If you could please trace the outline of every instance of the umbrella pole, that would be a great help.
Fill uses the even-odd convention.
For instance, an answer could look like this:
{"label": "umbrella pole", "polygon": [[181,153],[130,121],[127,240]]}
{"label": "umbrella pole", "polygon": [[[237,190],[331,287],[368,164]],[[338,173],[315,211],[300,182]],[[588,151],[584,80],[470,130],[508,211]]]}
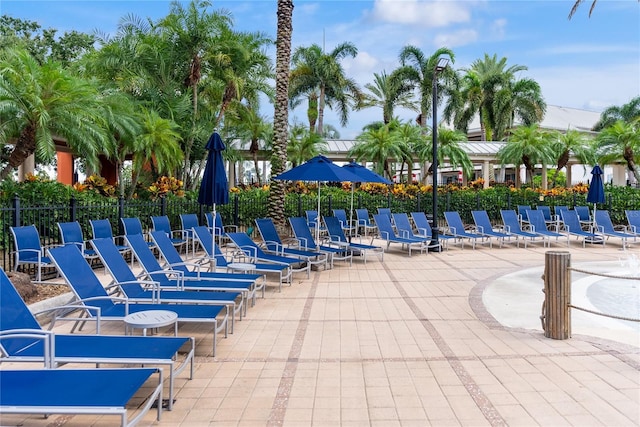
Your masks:
{"label": "umbrella pole", "polygon": [[211,250],[210,267],[210,271],[214,272],[216,270],[215,247],[215,242],[216,236],[215,232],[216,216],[217,212],[216,211],[216,205],[214,202],[213,206],[212,219],[212,245]]}
{"label": "umbrella pole", "polygon": [[319,248],[320,236],[320,225],[321,215],[320,210],[321,206],[320,199],[320,187],[321,183],[322,182],[318,181],[318,196],[317,211],[318,215],[316,221],[316,246],[317,244],[316,250],[320,249]]}

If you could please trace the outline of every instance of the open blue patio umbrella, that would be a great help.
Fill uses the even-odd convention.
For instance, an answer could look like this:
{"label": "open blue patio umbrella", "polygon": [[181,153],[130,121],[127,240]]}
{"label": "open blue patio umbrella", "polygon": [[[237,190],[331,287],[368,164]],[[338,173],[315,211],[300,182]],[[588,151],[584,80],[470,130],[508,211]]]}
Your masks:
{"label": "open blue patio umbrella", "polygon": [[[318,184],[318,197],[317,208],[319,219],[321,215],[320,204],[320,182],[361,182],[359,176],[334,164],[331,160],[324,156],[319,155],[304,163],[282,173],[272,177],[272,179],[280,180],[303,181],[316,181]],[[319,242],[319,221],[316,221],[316,242]]]}
{"label": "open blue patio umbrella", "polygon": [[[222,153],[226,148],[220,136],[217,132],[213,132],[206,145],[208,152],[204,173],[201,183],[197,200],[201,204],[209,206],[213,206],[213,224],[215,224],[216,210],[216,205],[220,205],[227,204],[229,200],[228,189],[228,182],[224,165],[224,161],[222,157]],[[215,230],[213,230],[213,240],[215,243]]]}
{"label": "open blue patio umbrella", "polygon": [[[364,166],[354,162],[351,162],[341,167],[344,169],[347,169],[360,177],[360,180],[355,182],[381,183],[384,184],[392,184],[391,181],[376,173],[370,170]],[[353,210],[354,194],[355,186],[351,185],[351,198],[350,221],[350,226],[353,222]]]}
{"label": "open blue patio umbrella", "polygon": [[605,203],[604,186],[602,176],[603,172],[599,165],[596,164],[591,171],[592,177],[589,187],[588,193],[586,199],[587,203],[594,203],[594,208],[593,217],[595,221],[596,205],[598,203]]}

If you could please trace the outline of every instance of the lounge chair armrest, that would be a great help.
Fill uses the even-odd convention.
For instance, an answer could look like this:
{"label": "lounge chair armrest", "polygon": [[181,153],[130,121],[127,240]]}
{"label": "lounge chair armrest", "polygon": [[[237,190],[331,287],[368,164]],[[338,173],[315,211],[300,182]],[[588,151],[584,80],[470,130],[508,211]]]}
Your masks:
{"label": "lounge chair armrest", "polygon": [[276,252],[277,254],[284,255],[284,252],[285,246],[279,242],[268,240],[270,241],[264,241],[262,245],[264,247],[270,251],[272,252]]}
{"label": "lounge chair armrest", "polygon": [[237,232],[239,231],[239,227],[235,225],[226,225],[224,226],[224,230],[225,232],[229,232],[228,229],[230,229],[232,233],[233,232]]}
{"label": "lounge chair armrest", "polygon": [[[79,320],[84,321],[92,321],[96,322],[96,334],[100,334],[101,320],[101,309],[100,307],[88,305],[82,302],[90,299],[84,300],[76,300],[74,303],[61,306],[53,307],[33,313],[34,317],[48,312],[53,312],[52,318],[48,329],[52,330],[55,325],[56,321],[60,319],[65,320],[70,320],[75,321]],[[77,311],[86,312],[87,314],[94,313],[94,317],[87,317],[67,318],[68,315]],[[95,300],[100,298],[89,298]],[[106,299],[107,297],[102,297],[102,299]],[[113,298],[107,298],[112,300]]]}
{"label": "lounge chair armrest", "polygon": [[44,345],[44,354],[43,360],[45,368],[53,368],[55,367],[52,361],[54,355],[53,352],[53,348],[54,332],[40,329],[14,329],[10,330],[0,331],[0,341],[14,339],[31,339],[42,340]]}

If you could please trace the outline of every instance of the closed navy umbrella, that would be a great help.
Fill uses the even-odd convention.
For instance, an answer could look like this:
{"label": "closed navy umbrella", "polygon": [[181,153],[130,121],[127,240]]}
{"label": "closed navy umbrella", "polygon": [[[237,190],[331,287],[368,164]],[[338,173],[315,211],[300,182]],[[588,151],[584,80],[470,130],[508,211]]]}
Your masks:
{"label": "closed navy umbrella", "polygon": [[[213,206],[213,224],[215,224],[216,209],[216,205],[228,204],[229,199],[228,190],[228,182],[222,156],[222,151],[226,148],[219,134],[215,131],[210,137],[205,148],[210,151],[208,153],[203,177],[201,183],[198,196],[198,202],[204,205]],[[215,242],[215,229],[213,238]]]}
{"label": "closed navy umbrella", "polygon": [[594,205],[593,219],[595,220],[596,204],[605,202],[604,187],[602,176],[603,172],[599,165],[596,164],[591,171],[592,177],[589,187],[588,193],[586,199],[587,203],[593,203]]}
{"label": "closed navy umbrella", "polygon": [[[359,176],[334,164],[331,160],[324,156],[319,155],[306,162],[271,178],[278,180],[305,181],[318,181],[318,216],[321,217],[320,206],[320,182],[361,182]],[[319,219],[316,223],[316,242],[319,242]]]}
{"label": "closed navy umbrella", "polygon": [[[381,183],[384,184],[392,184],[391,181],[378,174],[359,164],[354,162],[351,162],[341,167],[344,169],[347,169],[360,177],[360,180],[355,182]],[[352,225],[353,217],[354,186],[352,184],[351,189],[351,200],[350,221]]]}

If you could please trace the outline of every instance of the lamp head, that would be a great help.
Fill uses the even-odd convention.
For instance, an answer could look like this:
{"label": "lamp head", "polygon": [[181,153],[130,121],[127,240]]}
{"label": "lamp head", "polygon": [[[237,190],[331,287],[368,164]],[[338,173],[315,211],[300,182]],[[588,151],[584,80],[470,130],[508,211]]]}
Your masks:
{"label": "lamp head", "polygon": [[436,72],[439,72],[443,70],[448,66],[449,60],[448,58],[444,57],[440,57],[437,62],[435,69]]}

